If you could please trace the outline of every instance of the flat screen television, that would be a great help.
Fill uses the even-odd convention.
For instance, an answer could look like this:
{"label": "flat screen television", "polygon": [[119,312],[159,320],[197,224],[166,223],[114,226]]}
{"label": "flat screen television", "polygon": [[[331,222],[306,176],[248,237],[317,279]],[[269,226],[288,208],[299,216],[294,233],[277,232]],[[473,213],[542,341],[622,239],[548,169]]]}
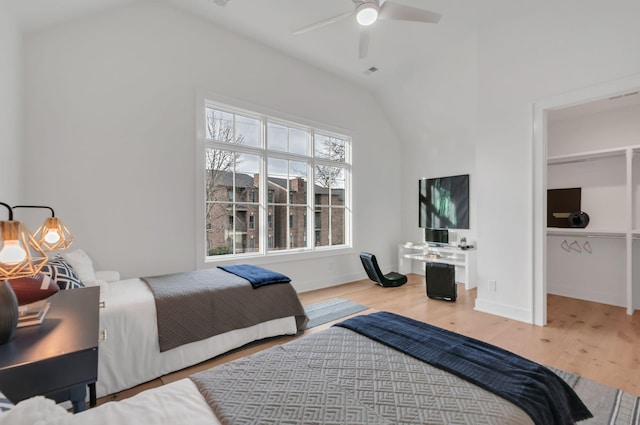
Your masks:
{"label": "flat screen television", "polygon": [[425,242],[431,245],[448,245],[449,240],[448,229],[437,229],[425,228]]}
{"label": "flat screen television", "polygon": [[419,227],[433,229],[469,229],[469,174],[426,179],[419,180]]}

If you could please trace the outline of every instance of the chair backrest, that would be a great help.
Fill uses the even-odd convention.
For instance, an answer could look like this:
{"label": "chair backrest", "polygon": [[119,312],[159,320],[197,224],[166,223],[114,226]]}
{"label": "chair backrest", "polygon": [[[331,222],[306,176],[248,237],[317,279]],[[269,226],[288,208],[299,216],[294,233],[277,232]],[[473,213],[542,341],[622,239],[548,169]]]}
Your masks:
{"label": "chair backrest", "polygon": [[367,273],[368,277],[375,282],[382,283],[383,275],[378,265],[375,255],[367,252],[360,252],[360,258],[364,268]]}

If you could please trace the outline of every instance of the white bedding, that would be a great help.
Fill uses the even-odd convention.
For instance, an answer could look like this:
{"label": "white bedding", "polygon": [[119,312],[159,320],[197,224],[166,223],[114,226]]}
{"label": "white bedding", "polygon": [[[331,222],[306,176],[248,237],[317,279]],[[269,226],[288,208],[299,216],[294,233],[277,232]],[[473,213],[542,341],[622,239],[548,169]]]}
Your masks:
{"label": "white bedding", "polygon": [[220,421],[216,417],[194,384],[190,379],[186,378],[157,388],[144,391],[134,397],[116,402],[110,402],[74,415],[52,401],[41,396],[28,399],[21,402],[7,413],[0,414],[0,425],[114,425],[135,425],[140,424],[171,425],[187,423],[191,425],[221,425]]}
{"label": "white bedding", "polygon": [[273,320],[250,327],[232,331],[186,345],[161,353],[158,347],[157,321],[154,298],[146,283],[139,278],[101,284],[101,300],[106,306],[100,310],[100,330],[106,330],[107,339],[99,345],[99,360],[97,388],[97,396],[100,397],[120,391],[201,362],[256,340],[279,335],[293,335],[297,333],[295,316]]}

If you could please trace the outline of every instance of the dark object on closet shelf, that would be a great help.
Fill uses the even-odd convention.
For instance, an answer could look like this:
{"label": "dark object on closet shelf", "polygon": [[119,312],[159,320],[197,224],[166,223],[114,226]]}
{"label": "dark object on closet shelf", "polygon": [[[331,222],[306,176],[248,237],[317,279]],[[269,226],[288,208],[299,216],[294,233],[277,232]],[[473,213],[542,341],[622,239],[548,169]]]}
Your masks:
{"label": "dark object on closet shelf", "polygon": [[585,228],[589,223],[589,215],[582,211],[575,211],[570,214],[568,219],[570,227],[575,228]]}
{"label": "dark object on closet shelf", "polygon": [[563,188],[561,189],[551,189],[547,190],[547,227],[563,228],[567,228],[571,227],[568,218],[573,211],[581,211],[581,188]]}

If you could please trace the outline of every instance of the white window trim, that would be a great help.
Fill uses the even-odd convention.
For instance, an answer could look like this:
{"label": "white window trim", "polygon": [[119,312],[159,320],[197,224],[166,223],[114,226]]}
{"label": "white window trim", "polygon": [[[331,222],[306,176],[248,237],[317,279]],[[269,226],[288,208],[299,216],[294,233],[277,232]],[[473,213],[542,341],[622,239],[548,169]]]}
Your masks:
{"label": "white window trim", "polygon": [[[211,267],[212,263],[224,262],[229,263],[249,260],[255,264],[276,263],[349,254],[355,252],[353,248],[354,230],[353,226],[352,163],[352,133],[348,130],[306,119],[221,95],[205,90],[198,90],[196,94],[196,136],[195,195],[196,209],[195,219],[196,245],[196,269]],[[318,130],[320,134],[330,136],[334,135],[339,138],[347,138],[349,146],[346,150],[344,163],[328,161],[313,157],[313,136],[309,142],[310,156],[278,151],[268,151],[264,145],[258,148],[262,153],[261,177],[265,182],[267,178],[266,165],[266,153],[272,157],[283,157],[290,160],[303,159],[307,162],[311,157],[315,163],[345,167],[347,171],[345,178],[345,190],[344,245],[315,247],[315,242],[304,248],[281,251],[269,251],[267,245],[268,231],[258,234],[261,252],[210,257],[206,256],[206,233],[204,229],[206,203],[204,196],[204,160],[206,146],[218,145],[206,140],[205,127],[205,108],[210,106],[217,107],[223,110],[244,115],[266,117],[275,123],[287,125],[294,128]],[[307,244],[315,240],[315,226],[307,225]],[[259,199],[267,199],[267,184],[260,184]],[[259,221],[266,224],[267,209],[261,207]],[[313,167],[310,168],[309,184],[313,184]],[[252,147],[247,153],[257,154],[256,148]],[[230,144],[220,143],[221,148],[228,148]],[[241,146],[233,145],[234,149],[245,150]],[[308,198],[313,196],[313,190],[308,190]],[[308,207],[313,205],[313,199],[308,199]],[[309,220],[309,211],[306,218]]]}

